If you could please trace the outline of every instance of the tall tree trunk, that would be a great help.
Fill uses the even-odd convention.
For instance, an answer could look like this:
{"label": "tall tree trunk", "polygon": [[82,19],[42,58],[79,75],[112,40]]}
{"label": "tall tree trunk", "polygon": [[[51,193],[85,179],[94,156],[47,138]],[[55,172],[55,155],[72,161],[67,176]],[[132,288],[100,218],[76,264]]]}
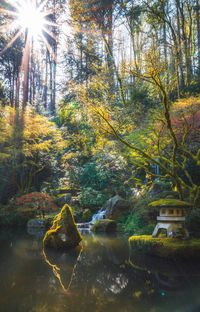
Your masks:
{"label": "tall tree trunk", "polygon": [[53,67],[52,69],[53,65],[53,62],[50,54],[49,56],[49,65],[50,69],[49,76],[50,76],[49,78],[49,82],[50,98],[50,103],[49,107],[50,111],[52,111],[51,108],[53,100]]}
{"label": "tall tree trunk", "polygon": [[24,63],[24,73],[23,90],[23,95],[22,110],[24,111],[26,106],[28,102],[29,84],[29,68],[30,50],[30,39],[28,35],[28,30],[26,30],[25,43],[25,47],[24,56],[25,54]]}
{"label": "tall tree trunk", "polygon": [[178,45],[177,51],[178,55],[178,66],[180,73],[180,87],[184,87],[185,83],[184,75],[183,70],[183,63],[182,46],[181,39],[180,22],[180,12],[179,14],[180,1],[178,0],[176,0],[176,11],[177,27]]}
{"label": "tall tree trunk", "polygon": [[[54,114],[56,109],[56,79],[57,65],[55,59],[53,62],[53,94],[52,103],[51,110],[52,114]],[[54,51],[56,57],[57,51],[57,45],[55,44]]]}
{"label": "tall tree trunk", "polygon": [[[52,116],[55,112],[56,108],[56,68],[57,52],[57,44],[56,40],[53,41],[53,45],[54,59],[52,61],[53,70],[52,77],[52,94],[51,111]],[[54,10],[53,17],[53,22],[56,23],[56,15]],[[53,27],[53,32],[56,38],[56,29],[57,28]],[[53,2],[53,6],[55,10],[56,5],[56,1],[54,0]]]}
{"label": "tall tree trunk", "polygon": [[200,9],[199,0],[196,0],[196,18],[197,28],[197,32],[198,48],[198,69],[200,72],[200,22],[199,11]]}
{"label": "tall tree trunk", "polygon": [[31,52],[30,61],[30,77],[29,82],[30,80],[29,100],[30,105],[33,105],[33,93],[34,77],[34,63],[33,48],[33,38],[32,40],[31,50],[30,54]]}
{"label": "tall tree trunk", "polygon": [[109,81],[111,92],[112,94],[114,91],[114,71],[112,59],[113,53],[113,0],[109,0],[107,15],[106,27],[107,31],[107,40],[109,48],[110,49],[106,51],[106,60],[109,72]]}
{"label": "tall tree trunk", "polygon": [[48,84],[48,68],[49,52],[47,48],[46,50],[45,65],[45,83],[43,93],[44,109],[47,110],[47,92],[48,86],[47,88]]}
{"label": "tall tree trunk", "polygon": [[[191,26],[192,28],[191,21],[191,13],[189,8],[188,6],[189,22],[189,26],[186,27],[186,20],[184,12],[184,6],[182,2],[182,5],[181,5],[179,0],[177,0],[179,12],[180,12],[181,22],[182,37],[183,41],[184,52],[185,64],[186,76],[185,83],[187,87],[190,84],[192,75],[191,62],[190,48],[191,34]],[[189,28],[189,34],[188,36],[188,32],[187,28]]]}

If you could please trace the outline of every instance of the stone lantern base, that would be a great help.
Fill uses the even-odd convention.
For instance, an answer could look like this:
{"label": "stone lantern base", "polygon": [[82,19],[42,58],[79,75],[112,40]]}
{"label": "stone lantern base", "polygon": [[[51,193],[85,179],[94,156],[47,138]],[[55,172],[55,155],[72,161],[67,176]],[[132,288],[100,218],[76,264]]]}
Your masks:
{"label": "stone lantern base", "polygon": [[[158,222],[153,232],[152,237],[158,237],[162,229],[165,229],[167,233],[167,237],[176,237],[177,230],[178,231],[180,231],[183,235],[183,237],[187,238],[189,237],[189,233],[185,227],[182,221],[185,221],[183,220],[178,221],[172,220],[162,220],[162,221],[163,222]],[[160,219],[165,219],[161,217],[157,217],[158,221],[161,221]],[[179,219],[186,219],[183,217]]]}

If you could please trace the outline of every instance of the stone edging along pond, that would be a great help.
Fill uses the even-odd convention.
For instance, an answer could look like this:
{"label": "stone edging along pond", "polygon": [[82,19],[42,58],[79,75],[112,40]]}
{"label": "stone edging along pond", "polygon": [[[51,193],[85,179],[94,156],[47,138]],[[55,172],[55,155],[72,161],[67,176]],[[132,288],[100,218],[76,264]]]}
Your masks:
{"label": "stone edging along pond", "polygon": [[129,238],[129,242],[130,250],[131,254],[137,253],[137,252],[156,256],[164,258],[173,259],[200,259],[200,239],[189,239],[185,240],[172,238],[164,238],[160,237],[158,238],[154,238],[150,235],[140,235],[138,236],[133,236]]}

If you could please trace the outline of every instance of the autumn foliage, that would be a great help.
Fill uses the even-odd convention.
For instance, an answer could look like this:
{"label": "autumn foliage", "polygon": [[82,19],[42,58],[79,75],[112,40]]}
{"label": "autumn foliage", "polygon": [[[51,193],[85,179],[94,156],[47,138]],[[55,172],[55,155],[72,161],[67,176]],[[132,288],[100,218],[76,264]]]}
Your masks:
{"label": "autumn foliage", "polygon": [[178,138],[182,138],[184,134],[186,135],[188,139],[194,138],[192,137],[195,136],[199,136],[200,122],[200,97],[188,97],[190,98],[180,99],[175,103],[174,102],[172,113],[172,123],[175,130]]}
{"label": "autumn foliage", "polygon": [[31,108],[27,106],[25,111],[21,114],[11,107],[7,106],[4,107],[0,105],[0,174],[2,181],[0,191],[0,201],[7,202],[7,198],[11,198],[17,193],[21,195],[24,194],[29,193],[33,190],[40,190],[40,186],[45,179],[48,178],[48,182],[52,177],[53,173],[57,168],[57,157],[62,151],[65,146],[65,142],[62,138],[61,131],[56,127],[55,123],[51,122],[44,116],[39,115]]}
{"label": "autumn foliage", "polygon": [[54,202],[54,201],[49,195],[42,193],[37,192],[33,192],[26,195],[21,196],[16,198],[15,203],[16,206],[21,208],[24,210],[34,210],[32,211],[43,215],[44,217],[45,213],[50,212],[56,211],[57,207]]}

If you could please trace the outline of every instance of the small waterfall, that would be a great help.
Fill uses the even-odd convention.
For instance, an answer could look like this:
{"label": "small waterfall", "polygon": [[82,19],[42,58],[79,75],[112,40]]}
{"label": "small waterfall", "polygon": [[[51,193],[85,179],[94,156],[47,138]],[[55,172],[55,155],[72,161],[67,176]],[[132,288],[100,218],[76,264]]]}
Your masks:
{"label": "small waterfall", "polygon": [[86,223],[78,223],[77,226],[79,230],[81,233],[82,234],[87,234],[90,230],[90,229],[95,222],[99,220],[104,219],[106,211],[107,210],[103,210],[101,209],[95,214],[94,214],[91,221]]}
{"label": "small waterfall", "polygon": [[104,219],[106,211],[105,210],[101,210],[99,211],[95,214],[94,214],[90,223],[93,224],[94,224],[94,222],[99,220]]}
{"label": "small waterfall", "polygon": [[89,221],[88,223],[77,223],[77,227],[81,234],[88,234],[90,231],[90,229],[92,225]]}

